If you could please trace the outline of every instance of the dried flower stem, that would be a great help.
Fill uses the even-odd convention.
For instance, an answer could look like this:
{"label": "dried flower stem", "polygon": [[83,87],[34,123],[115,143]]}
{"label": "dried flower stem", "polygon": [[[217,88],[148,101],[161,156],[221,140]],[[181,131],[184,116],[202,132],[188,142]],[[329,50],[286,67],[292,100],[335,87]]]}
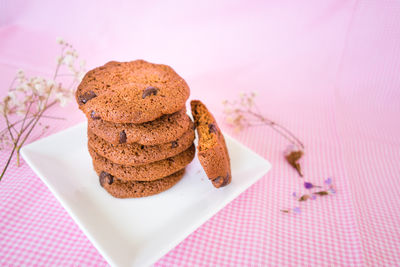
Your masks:
{"label": "dried flower stem", "polygon": [[[45,118],[59,120],[66,120],[66,118],[60,117],[58,117],[46,115],[45,116],[43,113],[42,118]],[[23,122],[24,120],[25,119],[21,119],[11,124],[10,127],[13,127]],[[30,116],[27,117],[27,119],[30,119],[36,116],[38,114],[34,114],[30,113]],[[8,128],[6,128],[2,130],[1,129],[0,134],[4,134],[5,131],[8,131]]]}
{"label": "dried flower stem", "polygon": [[[57,59],[57,64],[52,79],[47,79],[40,77],[34,77],[30,78],[26,77],[23,71],[18,71],[10,86],[8,95],[0,103],[0,111],[5,119],[7,127],[0,132],[0,137],[1,141],[12,146],[10,154],[0,176],[0,181],[4,176],[6,171],[10,164],[15,153],[17,157],[17,167],[20,163],[20,151],[36,127],[41,125],[40,118],[63,119],[56,117],[43,115],[47,110],[59,102],[62,107],[72,96],[73,92],[72,87],[83,78],[85,62],[80,61],[80,67],[77,68],[75,63],[78,58],[76,51],[70,44],[60,39],[57,41],[61,46],[61,54]],[[63,88],[61,83],[55,80],[61,76],[73,77],[69,87]],[[9,115],[20,115],[24,117],[12,123]],[[71,74],[66,73],[58,74],[62,66],[67,66]],[[42,131],[42,135],[49,126],[45,126]],[[16,88],[14,85],[16,81],[18,81]],[[20,125],[19,130],[15,128]]]}
{"label": "dried flower stem", "polygon": [[[50,107],[57,103],[57,101],[53,101],[51,104],[47,105],[48,102],[52,91],[54,87],[54,85],[53,84],[50,88],[49,92],[46,97],[44,108],[39,112],[38,116],[37,116],[32,119],[34,122],[32,126],[22,141],[17,147],[17,164],[19,167],[19,160],[20,150],[40,119],[44,112]],[[57,75],[61,65],[61,63],[58,63],[54,74],[53,79],[54,81],[57,77]],[[25,118],[22,124],[23,126],[26,119],[26,115]],[[65,47],[63,47],[62,51],[62,55],[63,54]],[[28,109],[27,114],[28,114],[30,109],[31,104]],[[1,175],[0,180],[2,177]]]}
{"label": "dried flower stem", "polygon": [[225,106],[226,121],[230,124],[235,127],[235,130],[239,131],[246,127],[265,125],[270,126],[272,130],[278,133],[292,144],[292,145],[298,149],[289,151],[285,157],[287,161],[298,173],[302,177],[303,175],[299,161],[302,156],[303,156],[305,147],[302,141],[297,137],[287,128],[282,125],[275,122],[270,119],[263,116],[254,100],[256,94],[254,93],[248,94],[244,93],[239,96],[241,97],[239,101],[230,102],[226,100],[223,103]]}
{"label": "dried flower stem", "polygon": [[[265,117],[258,113],[253,112],[249,109],[245,110],[239,109],[240,112],[249,114],[249,115],[253,116],[262,122],[264,122],[260,125],[267,125],[269,126],[275,131],[281,135],[286,139],[292,144],[299,147],[299,148],[304,149],[305,147],[301,140],[295,136],[292,132],[285,127]],[[258,126],[255,124],[251,124],[250,122],[249,126]],[[257,106],[254,103],[254,105],[257,109],[258,110]]]}
{"label": "dried flower stem", "polygon": [[[58,102],[54,101],[43,109],[41,113],[33,117],[23,129],[22,127],[20,132],[17,136],[14,142],[13,147],[5,166],[0,176],[0,182],[3,177],[8,167],[15,152],[17,152],[17,166],[19,166],[20,152],[21,147],[22,147],[26,140],[29,136],[37,122],[40,118],[42,116],[43,112],[57,103]],[[33,125],[32,126],[29,131],[25,136],[22,142],[21,143],[19,142],[23,134],[31,125]],[[31,124],[34,123],[34,125]]]}

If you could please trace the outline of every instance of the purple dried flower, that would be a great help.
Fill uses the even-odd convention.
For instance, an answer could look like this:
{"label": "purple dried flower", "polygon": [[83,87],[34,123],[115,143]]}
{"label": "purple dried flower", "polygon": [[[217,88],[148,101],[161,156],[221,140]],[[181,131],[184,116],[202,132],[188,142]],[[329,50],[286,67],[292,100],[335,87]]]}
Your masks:
{"label": "purple dried flower", "polygon": [[317,199],[316,198],[316,196],[315,195],[311,195],[310,199],[313,200]]}
{"label": "purple dried flower", "polygon": [[332,179],[333,178],[329,177],[323,182],[327,185],[331,185],[332,183]]}
{"label": "purple dried flower", "polygon": [[293,207],[293,212],[296,214],[300,214],[301,213],[301,209],[299,207],[295,207],[294,209]]}
{"label": "purple dried flower", "polygon": [[297,193],[295,191],[294,193],[293,191],[292,196],[296,198],[297,197]]}
{"label": "purple dried flower", "polygon": [[308,182],[304,182],[304,187],[307,189],[312,189],[314,186],[312,183]]}

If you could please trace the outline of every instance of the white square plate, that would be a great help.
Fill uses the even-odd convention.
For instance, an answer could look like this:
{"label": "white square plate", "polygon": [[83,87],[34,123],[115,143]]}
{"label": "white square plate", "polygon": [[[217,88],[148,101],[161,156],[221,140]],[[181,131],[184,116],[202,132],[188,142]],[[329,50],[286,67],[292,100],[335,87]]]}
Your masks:
{"label": "white square plate", "polygon": [[69,129],[40,140],[24,147],[21,152],[26,161],[42,180],[72,217],[93,244],[110,264],[116,266],[146,266],[152,264],[174,247],[196,229],[259,179],[265,175],[271,167],[270,163],[230,137],[226,136],[227,144],[231,159],[232,171],[232,181],[229,186],[219,189],[214,188],[207,178],[196,157],[194,161],[187,167],[183,179],[170,189],[157,195],[149,197],[136,199],[118,199],[111,196],[99,185],[98,178],[92,167],[91,159],[87,150],[87,136],[86,123],[82,123]]}

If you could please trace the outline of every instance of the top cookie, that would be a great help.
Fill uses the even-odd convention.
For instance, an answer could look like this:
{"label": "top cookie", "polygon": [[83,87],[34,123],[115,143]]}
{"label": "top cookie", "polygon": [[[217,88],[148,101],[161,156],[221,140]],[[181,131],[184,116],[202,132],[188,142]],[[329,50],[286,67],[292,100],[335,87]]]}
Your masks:
{"label": "top cookie", "polygon": [[80,109],[89,117],[101,119],[107,121],[118,123],[142,123],[154,120],[165,114],[171,114],[184,108],[185,103],[189,96],[190,90],[186,82],[170,67],[166,65],[149,63],[143,60],[137,60],[129,62],[117,62],[113,61],[92,70],[87,73],[78,87],[75,96]]}
{"label": "top cookie", "polygon": [[198,143],[198,157],[200,162],[208,177],[216,188],[222,187],[228,185],[231,180],[231,175],[230,160],[224,137],[217,124],[212,114],[211,114],[203,103],[197,100],[193,100],[191,103],[191,109],[199,138]]}

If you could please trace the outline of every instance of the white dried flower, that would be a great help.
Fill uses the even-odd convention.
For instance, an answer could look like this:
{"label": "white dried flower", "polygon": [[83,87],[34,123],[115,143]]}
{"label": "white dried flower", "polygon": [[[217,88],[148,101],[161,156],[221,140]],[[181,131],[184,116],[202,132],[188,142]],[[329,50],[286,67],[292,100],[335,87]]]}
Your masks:
{"label": "white dried flower", "polygon": [[18,92],[25,92],[25,93],[29,91],[29,87],[26,82],[21,82],[23,83],[18,84],[15,89]]}
{"label": "white dried flower", "polygon": [[56,39],[57,43],[61,45],[65,43],[66,42],[62,39],[64,38],[58,37]]}
{"label": "white dried flower", "polygon": [[73,62],[74,64],[74,59],[73,55],[68,54],[64,57],[63,62],[63,63],[69,66],[72,66]]}
{"label": "white dried flower", "polygon": [[16,75],[17,79],[23,79],[25,76],[25,74],[23,70],[22,69],[18,69]]}
{"label": "white dried flower", "polygon": [[47,86],[50,87],[51,87],[55,86],[56,82],[53,80],[50,79],[45,81]]}
{"label": "white dried flower", "polygon": [[18,101],[17,93],[14,91],[9,91],[7,96],[6,98],[8,99],[4,102],[8,102],[8,105],[12,106],[16,104]]}
{"label": "white dried flower", "polygon": [[67,96],[63,93],[61,92],[59,92],[55,94],[55,99],[59,102],[61,107],[63,107],[67,104],[69,100],[68,96]]}
{"label": "white dried flower", "polygon": [[63,56],[57,56],[56,59],[56,63],[59,64],[57,65],[62,64],[63,58]]}
{"label": "white dried flower", "polygon": [[43,84],[37,81],[34,83],[34,89],[39,93],[37,94],[42,94],[44,90],[43,91],[44,87]]}

